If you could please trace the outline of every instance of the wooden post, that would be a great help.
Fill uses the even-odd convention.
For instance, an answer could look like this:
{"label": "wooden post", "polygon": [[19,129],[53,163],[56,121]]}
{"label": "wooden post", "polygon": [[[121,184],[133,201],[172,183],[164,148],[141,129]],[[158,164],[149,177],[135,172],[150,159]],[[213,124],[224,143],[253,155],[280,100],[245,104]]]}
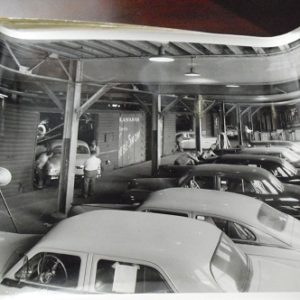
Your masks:
{"label": "wooden post", "polygon": [[202,145],[201,141],[202,137],[202,126],[201,122],[202,114],[202,104],[203,100],[201,95],[198,95],[198,96],[194,104],[194,108],[195,128],[195,135],[196,151],[202,152]]}
{"label": "wooden post", "polygon": [[224,133],[226,137],[226,112],[225,103],[226,102],[222,101],[222,108],[221,112],[222,116],[222,130]]}
{"label": "wooden post", "polygon": [[156,175],[161,161],[162,149],[162,127],[161,106],[161,95],[158,95],[153,97],[152,104],[152,143],[151,147],[152,155],[152,175],[154,176]]}
{"label": "wooden post", "polygon": [[79,116],[78,111],[80,107],[81,93],[82,67],[81,60],[76,62],[71,62],[70,67],[70,73],[73,80],[69,80],[67,88],[67,97],[66,101],[64,121],[63,144],[62,153],[61,170],[59,183],[58,200],[58,213],[67,214],[73,200],[74,190],[75,168],[76,163],[77,143],[78,136]]}
{"label": "wooden post", "polygon": [[236,117],[238,128],[238,137],[239,145],[243,145],[243,127],[241,117],[240,109],[240,105],[238,103],[236,106]]}

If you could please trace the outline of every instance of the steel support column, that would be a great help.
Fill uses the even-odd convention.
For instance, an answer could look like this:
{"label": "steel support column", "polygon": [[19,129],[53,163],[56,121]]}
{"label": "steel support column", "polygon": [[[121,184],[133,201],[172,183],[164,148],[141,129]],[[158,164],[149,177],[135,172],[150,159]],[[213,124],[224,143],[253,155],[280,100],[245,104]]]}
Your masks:
{"label": "steel support column", "polygon": [[221,108],[221,124],[222,124],[221,128],[225,135],[226,135],[226,112],[225,105],[224,101],[222,101]]}
{"label": "steel support column", "polygon": [[195,137],[196,147],[196,151],[202,152],[202,126],[201,122],[202,114],[202,109],[203,99],[201,95],[198,95],[198,96],[194,103],[194,108],[195,126]]}
{"label": "steel support column", "polygon": [[79,116],[77,112],[80,107],[81,93],[82,69],[82,65],[81,61],[74,62],[70,62],[70,73],[73,80],[69,80],[67,88],[67,96],[65,110],[64,122],[63,143],[62,154],[61,171],[59,184],[58,201],[58,213],[67,214],[73,200],[74,190],[75,168],[76,161],[77,143],[78,134]]}
{"label": "steel support column", "polygon": [[239,145],[243,145],[243,131],[242,118],[240,109],[240,105],[238,103],[236,106],[236,117],[238,128],[238,137]]}
{"label": "steel support column", "polygon": [[158,95],[153,97],[152,104],[152,141],[151,145],[152,157],[152,175],[154,176],[156,175],[161,161],[162,149],[162,126],[161,105],[161,96],[160,94]]}

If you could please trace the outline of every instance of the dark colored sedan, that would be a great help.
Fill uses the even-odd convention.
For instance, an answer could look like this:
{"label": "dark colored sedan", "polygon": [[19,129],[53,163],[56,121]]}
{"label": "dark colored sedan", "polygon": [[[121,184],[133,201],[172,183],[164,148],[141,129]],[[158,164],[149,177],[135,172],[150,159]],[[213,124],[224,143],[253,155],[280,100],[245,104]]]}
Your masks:
{"label": "dark colored sedan", "polygon": [[132,201],[138,201],[142,202],[150,192],[165,188],[176,187],[209,189],[232,192],[247,195],[259,199],[280,210],[296,217],[300,217],[300,186],[289,184],[284,184],[277,179],[274,175],[262,168],[238,165],[218,164],[202,164],[204,165],[191,166],[190,170],[184,175],[178,178],[144,178],[132,180],[129,184],[130,189],[128,195]]}

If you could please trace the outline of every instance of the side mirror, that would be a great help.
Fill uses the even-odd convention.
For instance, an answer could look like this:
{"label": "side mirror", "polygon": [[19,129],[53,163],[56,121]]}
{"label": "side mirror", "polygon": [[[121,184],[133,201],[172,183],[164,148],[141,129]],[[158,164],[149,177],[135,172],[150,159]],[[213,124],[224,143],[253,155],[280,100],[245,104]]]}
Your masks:
{"label": "side mirror", "polygon": [[1,167],[0,168],[0,187],[5,186],[9,184],[11,182],[12,176],[9,170],[5,168]]}

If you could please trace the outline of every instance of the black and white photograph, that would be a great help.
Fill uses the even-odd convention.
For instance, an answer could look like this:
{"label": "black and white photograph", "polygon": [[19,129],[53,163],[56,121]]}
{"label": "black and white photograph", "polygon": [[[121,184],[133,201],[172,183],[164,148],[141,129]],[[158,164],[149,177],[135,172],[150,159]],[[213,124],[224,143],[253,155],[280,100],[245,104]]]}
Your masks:
{"label": "black and white photograph", "polygon": [[206,299],[300,299],[300,2],[296,0],[74,0],[0,0],[0,299],[74,298],[141,297],[147,299]]}

